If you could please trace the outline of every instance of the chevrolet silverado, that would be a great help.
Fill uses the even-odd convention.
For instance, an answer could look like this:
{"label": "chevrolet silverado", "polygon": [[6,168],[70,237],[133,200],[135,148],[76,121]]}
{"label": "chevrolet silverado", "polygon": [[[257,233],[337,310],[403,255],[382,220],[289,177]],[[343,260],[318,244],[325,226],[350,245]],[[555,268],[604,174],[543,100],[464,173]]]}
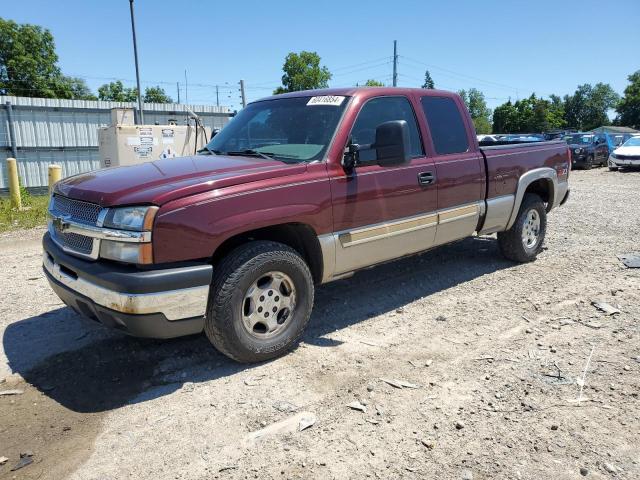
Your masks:
{"label": "chevrolet silverado", "polygon": [[564,141],[479,145],[470,115],[458,95],[444,91],[396,88],[348,88],[296,92],[269,97],[249,104],[196,155],[95,171],[64,179],[55,186],[49,206],[50,225],[43,239],[45,274],[58,296],[79,314],[132,335],[165,338],[204,332],[218,350],[239,362],[254,362],[276,357],[296,346],[310,318],[316,286],[372,266],[471,236],[495,233],[503,255],[516,262],[532,262],[542,249],[549,212],[568,200],[571,155]]}

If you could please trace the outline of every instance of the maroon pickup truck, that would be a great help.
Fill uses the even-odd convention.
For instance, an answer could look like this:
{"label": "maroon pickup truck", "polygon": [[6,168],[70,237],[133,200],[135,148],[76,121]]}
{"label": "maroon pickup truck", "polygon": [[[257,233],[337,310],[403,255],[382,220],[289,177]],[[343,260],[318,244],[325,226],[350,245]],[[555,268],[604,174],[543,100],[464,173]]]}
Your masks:
{"label": "maroon pickup truck", "polygon": [[219,351],[240,362],[255,362],[275,357],[296,346],[310,317],[314,298],[314,286],[350,275],[355,271],[477,234],[497,233],[500,249],[507,258],[519,262],[533,261],[541,249],[545,235],[547,213],[567,200],[570,157],[564,141],[479,146],[471,119],[459,95],[437,90],[390,88],[350,88],[297,92],[270,97],[247,105],[198,155],[97,171],[68,178],[56,184],[50,203],[51,222],[44,238],[44,270],[53,289],[75,312],[132,335],[165,338],[204,332]]}

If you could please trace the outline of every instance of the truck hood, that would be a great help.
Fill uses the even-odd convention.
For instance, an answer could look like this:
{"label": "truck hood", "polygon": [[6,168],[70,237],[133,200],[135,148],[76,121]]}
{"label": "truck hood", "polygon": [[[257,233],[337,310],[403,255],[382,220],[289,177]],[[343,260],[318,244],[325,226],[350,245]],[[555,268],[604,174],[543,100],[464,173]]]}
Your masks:
{"label": "truck hood", "polygon": [[626,155],[633,156],[640,155],[640,146],[621,146],[614,150],[613,154],[614,153],[618,155]]}
{"label": "truck hood", "polygon": [[58,183],[55,188],[56,193],[72,198],[98,204],[104,207],[121,205],[146,204],[160,205],[175,199],[215,189],[272,178],[302,173],[306,170],[306,164],[287,164],[277,161],[253,157],[196,155],[194,156],[160,160],[122,167],[112,167],[70,177]]}

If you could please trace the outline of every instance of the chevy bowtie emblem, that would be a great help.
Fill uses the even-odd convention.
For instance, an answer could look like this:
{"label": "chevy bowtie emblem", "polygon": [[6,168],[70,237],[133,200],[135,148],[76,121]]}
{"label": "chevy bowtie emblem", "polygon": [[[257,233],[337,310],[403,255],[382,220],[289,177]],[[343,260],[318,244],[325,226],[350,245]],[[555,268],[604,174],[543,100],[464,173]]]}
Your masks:
{"label": "chevy bowtie emblem", "polygon": [[54,226],[56,230],[61,231],[67,230],[70,226],[69,222],[67,221],[71,218],[67,216],[60,216],[58,217],[54,217],[52,221]]}

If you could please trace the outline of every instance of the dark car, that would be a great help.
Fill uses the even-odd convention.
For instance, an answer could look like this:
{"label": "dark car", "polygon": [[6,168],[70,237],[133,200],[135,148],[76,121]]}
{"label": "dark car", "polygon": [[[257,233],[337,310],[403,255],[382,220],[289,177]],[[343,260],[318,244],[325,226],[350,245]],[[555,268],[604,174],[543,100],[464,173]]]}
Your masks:
{"label": "dark car", "polygon": [[606,139],[604,134],[580,133],[576,133],[564,137],[571,150],[573,168],[579,168],[590,169],[595,165],[604,166],[607,162],[609,154],[609,150]]}

